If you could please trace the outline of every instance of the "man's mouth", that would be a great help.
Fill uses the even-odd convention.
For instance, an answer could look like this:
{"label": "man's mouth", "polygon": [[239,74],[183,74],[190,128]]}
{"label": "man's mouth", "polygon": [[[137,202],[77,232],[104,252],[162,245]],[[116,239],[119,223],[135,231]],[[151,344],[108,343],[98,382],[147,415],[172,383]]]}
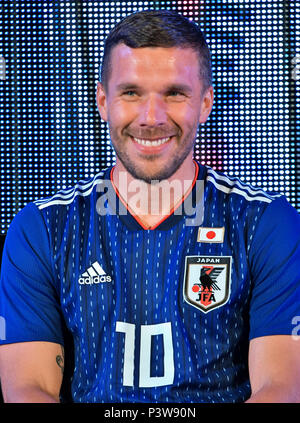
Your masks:
{"label": "man's mouth", "polygon": [[154,147],[162,145],[168,142],[172,137],[168,137],[155,139],[144,139],[140,138],[132,137],[134,141],[140,145],[148,147]]}

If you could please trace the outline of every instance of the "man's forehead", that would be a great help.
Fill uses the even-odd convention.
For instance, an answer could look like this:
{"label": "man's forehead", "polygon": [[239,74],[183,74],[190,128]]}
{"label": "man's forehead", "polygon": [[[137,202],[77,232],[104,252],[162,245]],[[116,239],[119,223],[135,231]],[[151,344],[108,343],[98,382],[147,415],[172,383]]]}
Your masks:
{"label": "man's forehead", "polygon": [[196,51],[191,48],[169,47],[153,47],[131,48],[124,44],[119,44],[112,49],[112,54],[110,66],[110,81],[114,80],[116,84],[121,79],[132,79],[137,78],[140,80],[149,78],[153,80],[154,78],[177,79],[193,80],[199,75],[199,59]]}
{"label": "man's forehead", "polygon": [[182,62],[182,58],[183,56],[191,62],[198,62],[198,54],[196,50],[191,47],[178,46],[170,47],[144,47],[132,48],[128,46],[123,43],[119,43],[112,49],[111,54],[113,61],[118,60],[116,59],[137,63],[141,60],[144,64],[149,58],[149,62],[153,59],[163,61],[170,63],[178,61]]}

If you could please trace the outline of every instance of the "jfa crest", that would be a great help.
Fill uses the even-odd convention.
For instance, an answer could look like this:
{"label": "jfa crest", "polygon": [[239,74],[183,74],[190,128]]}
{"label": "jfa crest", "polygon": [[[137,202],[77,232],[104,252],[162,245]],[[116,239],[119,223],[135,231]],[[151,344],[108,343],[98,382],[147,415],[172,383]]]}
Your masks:
{"label": "jfa crest", "polygon": [[228,301],[230,294],[231,268],[232,256],[186,256],[184,283],[184,290],[183,294],[186,302],[196,307],[205,313],[222,306]]}

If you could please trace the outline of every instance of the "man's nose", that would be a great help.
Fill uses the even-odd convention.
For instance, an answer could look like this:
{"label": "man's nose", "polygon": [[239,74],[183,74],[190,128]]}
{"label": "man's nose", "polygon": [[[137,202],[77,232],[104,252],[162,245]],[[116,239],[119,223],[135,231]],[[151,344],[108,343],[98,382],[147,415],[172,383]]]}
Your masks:
{"label": "man's nose", "polygon": [[147,97],[141,105],[141,108],[139,112],[139,118],[138,118],[140,126],[150,126],[154,127],[166,123],[167,119],[167,115],[166,104],[163,98],[159,96],[154,94]]}

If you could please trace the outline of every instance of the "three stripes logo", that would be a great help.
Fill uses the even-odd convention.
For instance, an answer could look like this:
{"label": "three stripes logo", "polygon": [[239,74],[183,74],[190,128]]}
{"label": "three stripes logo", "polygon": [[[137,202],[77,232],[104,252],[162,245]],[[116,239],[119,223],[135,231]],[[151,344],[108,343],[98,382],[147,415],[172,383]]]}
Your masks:
{"label": "three stripes logo", "polygon": [[82,274],[78,281],[80,285],[85,285],[85,284],[89,285],[108,282],[111,282],[112,280],[111,276],[106,274],[100,264],[96,261],[87,270],[87,271]]}

